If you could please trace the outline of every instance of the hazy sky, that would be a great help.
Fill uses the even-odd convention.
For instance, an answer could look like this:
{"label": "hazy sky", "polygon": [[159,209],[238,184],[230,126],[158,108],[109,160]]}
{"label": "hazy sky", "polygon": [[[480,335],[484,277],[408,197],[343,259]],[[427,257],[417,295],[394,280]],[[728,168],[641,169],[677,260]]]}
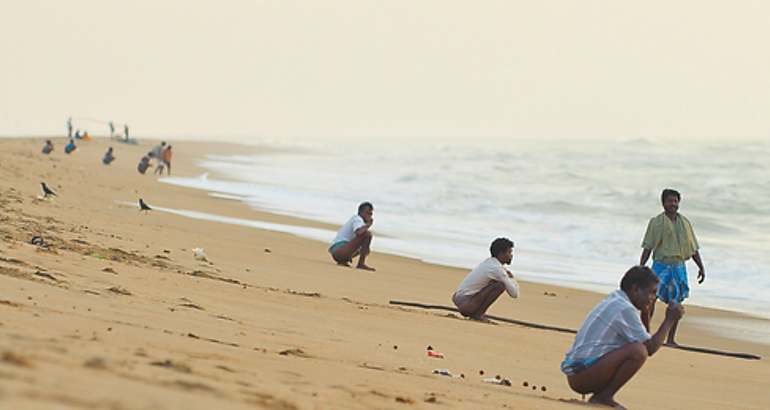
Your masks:
{"label": "hazy sky", "polygon": [[422,1],[70,1],[0,0],[0,136],[65,134],[67,117],[74,117],[75,126],[99,135],[108,132],[107,126],[84,118],[128,123],[133,137],[359,137],[380,139],[388,137],[505,138],[625,138],[681,139],[714,138],[767,139],[770,133],[770,2],[766,1]]}

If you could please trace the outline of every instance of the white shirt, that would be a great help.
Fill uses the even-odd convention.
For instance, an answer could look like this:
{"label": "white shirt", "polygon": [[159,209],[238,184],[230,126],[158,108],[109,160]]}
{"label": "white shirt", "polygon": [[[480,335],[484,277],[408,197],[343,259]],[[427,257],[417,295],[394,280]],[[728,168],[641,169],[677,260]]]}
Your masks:
{"label": "white shirt", "polygon": [[504,284],[507,292],[512,298],[517,298],[519,294],[519,286],[515,279],[509,277],[499,260],[495,257],[489,257],[472,270],[460,284],[456,293],[463,296],[470,296],[474,295],[484,288],[492,281],[498,281]]}
{"label": "white shirt", "polygon": [[344,226],[340,229],[332,242],[334,244],[341,242],[348,242],[353,239],[354,239],[356,235],[355,232],[362,227],[366,225],[366,223],[360,215],[356,214],[349,219]]}
{"label": "white shirt", "polygon": [[599,358],[616,349],[631,343],[644,342],[652,337],[642,323],[640,313],[632,303],[627,294],[622,290],[617,290],[606,297],[590,312],[577,334],[572,348],[566,352],[567,359],[578,360]]}

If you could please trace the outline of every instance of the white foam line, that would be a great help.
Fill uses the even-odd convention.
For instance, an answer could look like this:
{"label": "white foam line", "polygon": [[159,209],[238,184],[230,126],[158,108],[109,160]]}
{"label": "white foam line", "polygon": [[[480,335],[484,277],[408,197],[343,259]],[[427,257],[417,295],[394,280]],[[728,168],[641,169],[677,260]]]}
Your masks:
{"label": "white foam line", "polygon": [[[188,210],[181,210],[161,207],[153,205],[151,210],[165,212],[190,218],[218,222],[261,229],[292,234],[301,237],[326,242],[330,242],[336,233],[332,231],[324,229],[281,224],[266,222],[237,218],[223,216]],[[129,205],[137,205],[134,203],[115,201],[119,203]]]}

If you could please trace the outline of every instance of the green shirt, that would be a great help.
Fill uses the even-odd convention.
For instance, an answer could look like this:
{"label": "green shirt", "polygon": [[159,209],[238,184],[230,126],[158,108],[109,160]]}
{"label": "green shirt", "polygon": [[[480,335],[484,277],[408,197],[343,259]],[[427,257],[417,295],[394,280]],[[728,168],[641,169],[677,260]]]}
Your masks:
{"label": "green shirt", "polygon": [[670,264],[683,262],[689,259],[700,248],[690,223],[683,215],[677,214],[676,221],[671,221],[664,212],[650,219],[643,242],[642,247],[653,251],[653,261]]}

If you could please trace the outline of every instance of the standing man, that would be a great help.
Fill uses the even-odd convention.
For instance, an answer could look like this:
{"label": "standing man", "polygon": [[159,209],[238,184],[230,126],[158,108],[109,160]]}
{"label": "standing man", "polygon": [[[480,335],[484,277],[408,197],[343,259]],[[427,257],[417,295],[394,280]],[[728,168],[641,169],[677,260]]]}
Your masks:
{"label": "standing man", "polygon": [[[169,145],[161,151],[161,159],[166,168],[167,172],[167,175],[170,175],[172,152],[171,150],[173,146]],[[162,175],[162,171],[161,169],[161,173]]]}
{"label": "standing man", "polygon": [[353,257],[360,255],[356,268],[374,271],[375,269],[366,265],[365,260],[370,251],[370,246],[372,239],[372,232],[369,230],[373,223],[373,205],[368,202],[362,202],[358,208],[358,213],[350,218],[337,234],[333,241],[328,251],[339,265],[350,266]]}
{"label": "standing man", "polygon": [[110,132],[110,137],[111,139],[114,138],[114,131],[115,131],[113,122],[111,121],[109,122]]}
{"label": "standing man", "polygon": [[[689,220],[677,212],[681,196],[679,192],[673,189],[664,189],[661,196],[664,212],[652,218],[649,222],[642,245],[643,250],[640,259],[640,265],[645,265],[652,253],[653,259],[652,269],[660,280],[660,286],[658,290],[658,298],[669,306],[681,304],[689,295],[689,289],[685,261],[691,258],[699,268],[698,277],[699,285],[705,280],[705,270],[698,250],[699,245]],[[668,334],[666,344],[676,346],[675,337],[678,323],[674,323]],[[648,327],[654,311],[654,304],[649,313],[649,317],[644,318],[644,323]]]}
{"label": "standing man", "polygon": [[160,161],[161,151],[165,148],[166,144],[166,142],[164,141],[154,147],[148,154],[151,158],[155,158]]}
{"label": "standing man", "polygon": [[69,117],[67,122],[68,130],[68,138],[72,138],[72,119],[73,118]]}
{"label": "standing man", "polygon": [[582,394],[593,394],[588,402],[618,408],[624,408],[614,400],[614,396],[644,365],[647,358],[655,354],[660,348],[666,335],[682,316],[684,312],[682,304],[668,305],[666,316],[655,335],[649,335],[649,326],[642,322],[642,318],[649,317],[648,311],[654,305],[659,279],[651,269],[645,266],[636,266],[628,270],[621,281],[620,288],[603,299],[589,314],[577,334],[572,348],[566,352],[566,357],[561,366],[562,372],[566,374],[569,386],[576,392]]}
{"label": "standing man", "polygon": [[457,290],[452,297],[452,301],[457,307],[459,312],[464,316],[474,320],[486,322],[487,318],[485,314],[488,309],[499,297],[504,290],[513,298],[517,298],[519,294],[519,287],[511,272],[504,268],[503,264],[508,265],[513,261],[513,251],[514,243],[506,238],[496,238],[490,246],[490,256],[470,272],[460,284]]}
{"label": "standing man", "polygon": [[168,176],[170,175],[171,161],[172,152],[171,151],[171,145],[168,145],[160,151],[160,155],[158,159],[158,164],[154,173],[158,173],[162,176],[163,168],[166,167]]}

